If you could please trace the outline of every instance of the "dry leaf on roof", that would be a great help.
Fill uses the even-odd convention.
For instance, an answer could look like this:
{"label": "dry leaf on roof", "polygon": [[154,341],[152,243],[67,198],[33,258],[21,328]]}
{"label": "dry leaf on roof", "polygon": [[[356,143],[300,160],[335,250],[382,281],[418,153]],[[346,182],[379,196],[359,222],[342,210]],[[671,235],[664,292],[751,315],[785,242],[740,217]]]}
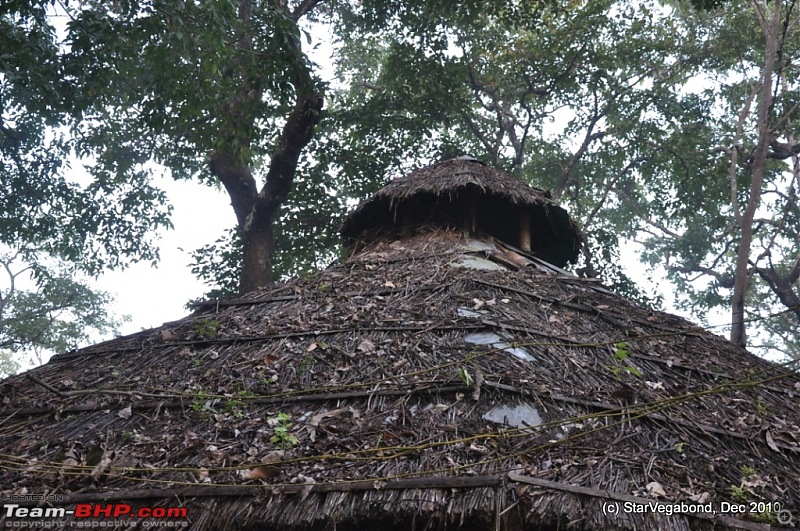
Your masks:
{"label": "dry leaf on roof", "polygon": [[691,495],[689,499],[694,502],[700,504],[705,504],[709,500],[711,496],[709,492],[705,491],[696,495]]}
{"label": "dry leaf on roof", "polygon": [[765,435],[766,441],[768,446],[773,450],[777,452],[781,451],[780,450],[775,443],[774,439],[770,430],[766,430]]}
{"label": "dry leaf on roof", "polygon": [[374,343],[368,339],[364,339],[358,344],[357,348],[360,352],[367,353],[375,351],[376,348]]}
{"label": "dry leaf on roof", "polygon": [[274,466],[265,465],[261,465],[254,468],[246,470],[241,470],[240,474],[243,480],[262,480],[271,478],[277,476],[278,472]]}
{"label": "dry leaf on roof", "polygon": [[95,479],[97,479],[106,472],[110,465],[112,461],[114,453],[105,449],[102,454],[98,463],[94,467],[90,473],[90,476]]}
{"label": "dry leaf on roof", "polygon": [[316,482],[313,478],[306,476],[302,474],[298,474],[292,482],[295,483],[305,483],[306,486],[303,489],[301,496],[301,500],[305,500],[311,492]]}
{"label": "dry leaf on roof", "polygon": [[654,497],[666,497],[667,495],[662,484],[654,481],[647,484],[646,489],[648,495]]}

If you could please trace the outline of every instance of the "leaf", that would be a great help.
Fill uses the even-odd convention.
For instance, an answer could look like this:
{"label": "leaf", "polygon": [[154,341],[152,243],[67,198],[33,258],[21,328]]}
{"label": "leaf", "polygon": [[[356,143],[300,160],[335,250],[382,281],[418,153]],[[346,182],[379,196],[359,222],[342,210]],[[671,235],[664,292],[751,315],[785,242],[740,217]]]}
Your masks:
{"label": "leaf", "polygon": [[776,452],[780,452],[779,448],[776,444],[770,430],[766,430],[765,435],[767,445],[774,451]]}
{"label": "leaf", "polygon": [[65,456],[60,465],[69,472],[73,467],[79,466],[79,462],[78,457],[74,450],[67,450],[64,455]]}
{"label": "leaf", "polygon": [[629,365],[622,368],[629,373],[633,375],[638,377],[642,377],[642,375],[640,371],[636,368],[632,366]]}
{"label": "leaf", "polygon": [[620,342],[615,345],[616,349],[614,355],[617,360],[623,361],[629,356],[628,346],[627,342]]}
{"label": "leaf", "polygon": [[205,468],[202,468],[195,471],[195,475],[200,483],[210,483],[211,481],[209,470]]}
{"label": "leaf", "polygon": [[276,450],[268,453],[265,457],[261,459],[261,464],[271,464],[279,462],[285,460],[285,452],[281,450]]}
{"label": "leaf", "polygon": [[376,348],[373,342],[368,339],[363,339],[357,347],[357,351],[358,350],[364,353],[369,353],[375,351]]}
{"label": "leaf", "polygon": [[656,497],[666,497],[666,493],[663,487],[660,483],[654,481],[647,484],[646,486],[646,490],[649,496]]}
{"label": "leaf", "polygon": [[302,474],[297,474],[299,475],[295,479],[306,484],[306,485],[303,489],[301,497],[301,501],[306,499],[313,489],[316,482],[313,478],[306,476]]}
{"label": "leaf", "polygon": [[341,408],[330,411],[317,414],[310,417],[307,422],[306,429],[309,434],[309,438],[314,443],[316,439],[316,429],[322,420],[326,418],[339,416],[344,413],[350,411],[351,408]]}
{"label": "leaf", "polygon": [[90,476],[95,479],[97,479],[105,473],[109,468],[114,456],[114,452],[104,450],[100,459],[98,463],[94,467],[90,473]]}
{"label": "leaf", "polygon": [[267,465],[261,465],[248,470],[241,470],[240,474],[243,480],[260,480],[269,479],[278,475],[279,474],[275,467]]}

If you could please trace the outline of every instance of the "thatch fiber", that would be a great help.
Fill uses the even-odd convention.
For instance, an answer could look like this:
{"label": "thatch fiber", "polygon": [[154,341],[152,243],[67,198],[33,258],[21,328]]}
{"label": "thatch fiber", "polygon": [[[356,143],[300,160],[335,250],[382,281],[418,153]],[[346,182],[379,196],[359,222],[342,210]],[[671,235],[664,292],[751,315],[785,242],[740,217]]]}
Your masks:
{"label": "thatch fiber", "polygon": [[[164,326],[54,357],[48,364],[1,382],[0,442],[2,495],[47,494],[49,499],[18,502],[21,506],[74,506],[78,503],[124,503],[134,507],[186,507],[188,527],[194,530],[472,529],[662,529],[768,529],[800,514],[800,379],[796,373],[761,359],[679,317],[639,307],[603,288],[596,280],[578,278],[487,234],[418,226],[410,236],[396,240],[388,231],[339,265],[235,300],[209,301],[190,316]],[[725,503],[746,504],[746,513],[719,512]],[[668,503],[660,512],[624,512],[624,508],[652,507]],[[2,526],[18,521],[3,514]],[[694,511],[702,503],[716,512]]]}

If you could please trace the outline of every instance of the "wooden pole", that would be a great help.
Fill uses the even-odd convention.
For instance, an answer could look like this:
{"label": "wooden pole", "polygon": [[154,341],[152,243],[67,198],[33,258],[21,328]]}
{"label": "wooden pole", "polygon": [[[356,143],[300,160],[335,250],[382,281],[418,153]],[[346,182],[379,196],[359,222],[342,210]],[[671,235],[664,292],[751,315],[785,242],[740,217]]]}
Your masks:
{"label": "wooden pole", "polygon": [[464,193],[465,197],[464,206],[465,210],[464,215],[464,224],[463,231],[468,235],[473,235],[476,231],[476,220],[477,198],[477,194],[472,190],[468,188]]}
{"label": "wooden pole", "polygon": [[531,238],[530,215],[529,209],[525,206],[523,206],[520,218],[520,225],[519,246],[522,251],[527,252],[531,252]]}
{"label": "wooden pole", "polygon": [[413,202],[407,201],[404,205],[404,209],[402,218],[401,235],[403,237],[407,237],[411,235],[413,229],[414,209]]}

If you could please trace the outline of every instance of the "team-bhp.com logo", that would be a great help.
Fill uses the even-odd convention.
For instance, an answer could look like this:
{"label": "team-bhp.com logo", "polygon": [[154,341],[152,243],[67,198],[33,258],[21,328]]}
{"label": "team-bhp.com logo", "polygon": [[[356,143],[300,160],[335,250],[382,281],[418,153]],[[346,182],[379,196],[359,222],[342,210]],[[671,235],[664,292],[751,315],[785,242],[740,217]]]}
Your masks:
{"label": "team-bhp.com logo", "polygon": [[69,516],[78,519],[95,519],[99,518],[120,519],[148,519],[169,520],[186,519],[188,515],[186,507],[141,507],[135,508],[126,503],[104,504],[78,503],[73,510],[60,507],[22,507],[17,504],[4,504],[4,516],[8,519],[16,519],[20,518],[31,519],[35,518],[54,519],[65,518]]}

